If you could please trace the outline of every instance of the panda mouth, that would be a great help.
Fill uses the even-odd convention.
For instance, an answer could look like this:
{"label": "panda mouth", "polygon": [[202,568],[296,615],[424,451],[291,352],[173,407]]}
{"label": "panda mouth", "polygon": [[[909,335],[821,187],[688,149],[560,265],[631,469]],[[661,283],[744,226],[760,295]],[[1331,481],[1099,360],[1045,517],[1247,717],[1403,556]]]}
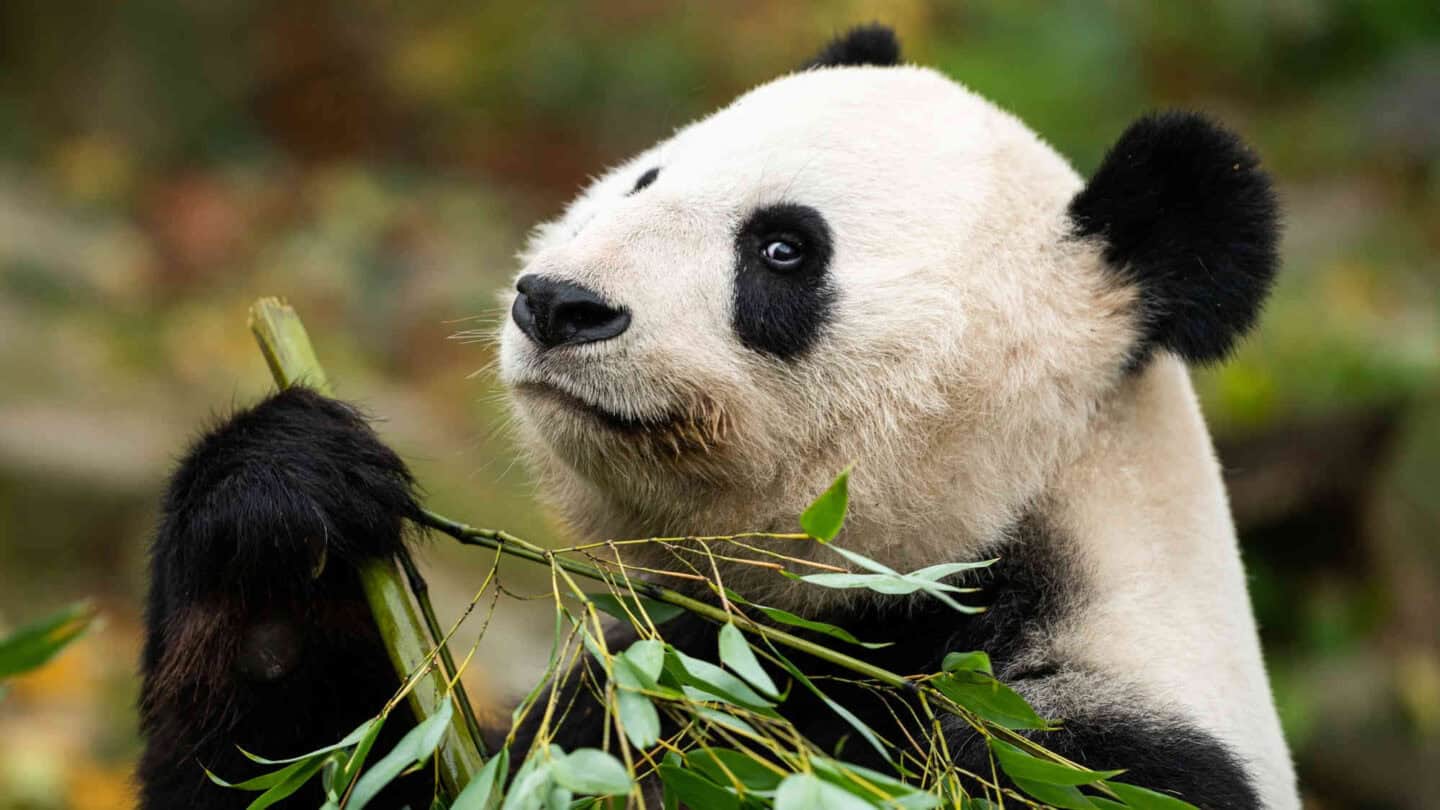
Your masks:
{"label": "panda mouth", "polygon": [[612,431],[627,433],[640,433],[657,431],[666,429],[677,421],[674,416],[668,415],[658,418],[652,417],[640,418],[614,412],[592,403],[553,385],[537,382],[527,382],[517,386],[517,390],[536,395],[558,403],[570,410],[579,412],[593,419]]}

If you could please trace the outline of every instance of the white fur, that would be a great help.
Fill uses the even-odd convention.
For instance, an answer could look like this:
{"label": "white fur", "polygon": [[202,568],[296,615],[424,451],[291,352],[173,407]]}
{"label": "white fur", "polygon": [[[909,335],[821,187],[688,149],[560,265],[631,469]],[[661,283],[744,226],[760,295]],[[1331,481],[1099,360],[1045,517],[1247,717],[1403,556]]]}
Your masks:
{"label": "white fur", "polygon": [[[1053,641],[1055,648],[1103,669],[1119,667],[1138,687],[1221,737],[1250,762],[1270,807],[1296,807],[1294,780],[1266,683],[1223,487],[1182,365],[1163,356],[1139,376],[1121,372],[1135,337],[1135,290],[1117,286],[1103,267],[1098,246],[1069,238],[1065,207],[1082,183],[1069,165],[1019,121],[932,70],[908,68],[829,68],[788,76],[759,88],[599,179],[556,221],[538,228],[523,258],[525,272],[558,276],[593,288],[633,313],[629,331],[608,342],[540,351],[508,321],[502,333],[501,375],[515,393],[519,430],[551,497],[580,533],[596,539],[796,529],[795,517],[844,465],[855,462],[851,514],[839,542],[903,570],[970,557],[1036,503],[1049,503],[1078,548],[1103,597]],[[774,202],[801,203],[822,212],[834,236],[832,275],[840,294],[833,328],[801,359],[781,363],[743,348],[730,327],[736,229],[754,208]],[[856,593],[799,587],[761,568],[721,566],[727,584],[758,600],[812,613]],[[675,426],[647,435],[614,432],[552,394],[548,386],[615,413],[638,417],[681,416]],[[651,187],[626,197],[637,176],[654,166],[661,172]],[[815,546],[791,543],[786,553],[816,554]],[[659,554],[643,562],[674,568],[674,560]]]}

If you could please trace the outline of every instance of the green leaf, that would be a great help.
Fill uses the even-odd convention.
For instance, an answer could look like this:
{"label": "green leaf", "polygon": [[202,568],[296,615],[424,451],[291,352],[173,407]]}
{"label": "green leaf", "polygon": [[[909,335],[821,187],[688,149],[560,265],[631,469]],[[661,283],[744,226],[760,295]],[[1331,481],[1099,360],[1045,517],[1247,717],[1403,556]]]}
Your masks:
{"label": "green leaf", "polygon": [[757,761],[751,756],[732,749],[707,747],[689,751],[684,758],[686,767],[698,772],[717,784],[735,787],[736,780],[747,791],[774,791],[784,776]]}
{"label": "green leaf", "polygon": [[617,689],[616,706],[618,717],[624,732],[631,744],[640,749],[646,749],[656,744],[660,737],[660,719],[658,711],[649,698],[644,695],[622,686]]}
{"label": "green leaf", "polygon": [[[616,673],[617,681],[625,683],[627,679],[633,679],[625,685],[643,688],[650,688],[655,686],[663,668],[665,657],[665,645],[657,640],[638,640],[630,645],[625,651],[616,657],[617,662]],[[622,673],[620,662],[624,664]]]}
{"label": "green leaf", "polygon": [[338,806],[344,786],[337,783],[337,779],[345,768],[345,763],[338,754],[329,758],[321,771],[321,785],[326,797],[325,805]]}
{"label": "green leaf", "polygon": [[764,669],[740,630],[733,623],[726,623],[719,632],[719,652],[720,660],[766,697],[775,700],[779,700],[779,689]]}
{"label": "green leaf", "polygon": [[946,697],[962,707],[989,721],[1006,728],[1043,730],[1053,727],[1038,715],[1021,696],[1004,684],[983,672],[959,670],[931,679],[930,683]]}
{"label": "green leaf", "polygon": [[947,653],[942,662],[942,670],[950,673],[965,671],[979,672],[993,676],[992,665],[988,654],[982,651],[973,652],[953,652]]}
{"label": "green leaf", "polygon": [[562,785],[552,783],[544,797],[542,805],[543,810],[571,810],[571,805],[574,799],[574,792]]}
{"label": "green leaf", "polygon": [[976,589],[963,589],[951,585],[893,573],[855,574],[850,573],[821,573],[797,577],[803,582],[834,589],[848,589],[863,588],[886,595],[906,595],[921,591],[959,612],[972,614],[983,612],[983,608],[965,605],[954,600],[946,592],[971,592]]}
{"label": "green leaf", "polygon": [[712,700],[716,699],[757,710],[768,710],[773,704],[750,688],[746,683],[717,665],[687,655],[671,648],[671,656],[667,658],[667,666],[681,683],[686,684],[708,694]]}
{"label": "green leaf", "polygon": [[8,678],[43,666],[61,650],[83,634],[95,617],[95,611],[88,603],[79,602],[23,627],[8,637],[0,640],[0,679]]}
{"label": "green leaf", "polygon": [[1030,796],[1046,804],[1062,810],[1097,810],[1095,805],[1073,785],[1057,785],[1016,778],[1013,783]]}
{"label": "green leaf", "polygon": [[739,810],[740,800],[735,794],[709,781],[697,774],[667,762],[660,765],[658,769],[665,791],[665,804],[667,808],[682,804],[689,808],[708,810]]}
{"label": "green leaf", "polygon": [[360,810],[384,788],[409,767],[422,763],[434,753],[445,733],[453,715],[453,700],[447,694],[432,715],[406,733],[390,752],[373,766],[356,782],[346,806],[350,810]]}
{"label": "green leaf", "polygon": [[374,721],[361,728],[367,729],[358,742],[354,751],[344,764],[342,770],[338,775],[342,785],[347,786],[361,773],[365,762],[385,722],[387,715],[382,714],[376,717]]}
{"label": "green leaf", "polygon": [[884,760],[893,764],[890,754],[878,735],[846,707],[830,698],[822,691],[797,667],[785,657],[772,649],[782,668],[844,720],[873,748],[877,751]]}
{"label": "green leaf", "polygon": [[595,748],[583,748],[567,753],[560,753],[552,746],[555,753],[552,771],[554,779],[558,784],[576,793],[592,795],[615,795],[628,793],[633,786],[633,782],[624,765],[611,754]]}
{"label": "green leaf", "polygon": [[824,573],[790,577],[809,583],[832,588],[864,588],[887,595],[904,595],[922,591],[960,612],[969,613],[983,612],[983,608],[961,605],[947,594],[954,593],[972,593],[979,589],[958,586],[938,581],[938,575],[943,576],[947,570],[982,567],[991,563],[948,563],[930,567],[910,574],[903,574],[879,562],[847,549],[831,545],[831,549],[854,565],[871,573],[866,574],[848,573]]}
{"label": "green leaf", "polygon": [[[282,768],[236,783],[228,782],[212,772],[207,768],[202,768],[210,781],[222,787],[240,790],[258,792],[267,790],[282,782],[286,781],[296,773],[309,767],[313,762],[313,757],[292,763]],[[324,754],[315,755],[323,759]]]}
{"label": "green leaf", "polygon": [[1107,786],[1113,790],[1129,807],[1135,810],[1196,810],[1195,806],[1188,803],[1178,798],[1141,787],[1118,782],[1106,782]]}
{"label": "green leaf", "polygon": [[876,805],[832,784],[828,783],[809,773],[796,773],[786,778],[777,789],[773,803],[774,810],[870,810]]}
{"label": "green leaf", "polygon": [[879,562],[859,553],[840,546],[830,545],[831,550],[859,568],[881,574],[899,575],[899,572]]}
{"label": "green leaf", "polygon": [[956,562],[933,565],[909,573],[907,576],[932,581],[937,581],[946,577],[962,571],[974,570],[989,567],[999,560],[997,558],[988,560],[975,562]]}
{"label": "green leaf", "polygon": [[248,804],[247,810],[263,810],[290,796],[303,786],[324,767],[327,757],[319,756],[296,764],[302,766],[292,771],[287,768],[288,775]]}
{"label": "green leaf", "polygon": [[653,623],[657,625],[665,623],[684,612],[683,608],[644,597],[627,594],[618,597],[614,594],[608,592],[586,593],[587,599],[594,604],[597,609],[628,623],[643,615],[648,615]]}
{"label": "green leaf", "polygon": [[888,775],[856,765],[816,756],[810,759],[817,775],[842,787],[871,802],[880,801],[888,808],[901,808],[905,810],[929,810],[941,804],[941,796],[917,788]]}
{"label": "green leaf", "polygon": [[502,804],[502,810],[539,810],[548,797],[553,781],[553,760],[544,748],[533,749],[516,774]]}
{"label": "green leaf", "polygon": [[758,739],[765,739],[750,724],[726,712],[704,706],[694,706],[691,710],[694,715]]}
{"label": "green leaf", "polygon": [[847,467],[834,481],[802,514],[799,519],[801,526],[806,533],[820,541],[829,542],[837,536],[843,526],[848,503],[848,484],[851,468]]}
{"label": "green leaf", "polygon": [[1097,771],[1064,765],[1035,757],[1010,744],[992,737],[989,741],[989,746],[1003,770],[1014,780],[1025,780],[1053,785],[1078,785],[1094,783],[1120,774],[1121,770]]}
{"label": "green leaf", "polygon": [[544,752],[532,750],[530,755],[521,766],[515,776],[510,789],[505,794],[502,810],[540,810],[544,802],[548,798],[553,777],[551,770],[554,761],[543,754]]}
{"label": "green leaf", "polygon": [[776,622],[817,632],[843,641],[870,649],[877,649],[892,646],[894,642],[882,642],[878,643],[862,642],[846,630],[837,626],[804,618],[792,613],[780,609],[755,604],[754,607]]}
{"label": "green leaf", "polygon": [[252,761],[260,764],[271,765],[289,764],[353,746],[360,742],[370,732],[372,724],[383,723],[383,717],[377,716],[367,720],[339,741],[321,748],[292,757],[281,759],[270,759],[253,754],[242,748],[237,749],[245,756]]}
{"label": "green leaf", "polygon": [[451,805],[450,810],[492,810],[497,805],[508,770],[509,752],[508,748],[501,748],[484,766],[481,770],[464,788]]}

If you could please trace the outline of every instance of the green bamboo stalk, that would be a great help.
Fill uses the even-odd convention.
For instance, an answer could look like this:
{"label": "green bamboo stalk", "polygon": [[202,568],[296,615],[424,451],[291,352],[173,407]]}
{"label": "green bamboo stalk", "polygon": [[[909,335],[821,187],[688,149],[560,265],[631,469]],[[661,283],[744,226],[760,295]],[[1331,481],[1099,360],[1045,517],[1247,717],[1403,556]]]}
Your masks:
{"label": "green bamboo stalk", "polygon": [[[359,570],[362,587],[391,660],[402,681],[421,668],[431,666],[431,654],[443,637],[431,608],[425,611],[426,623],[418,616],[402,575],[394,560],[375,560]],[[325,395],[331,394],[329,382],[300,319],[289,305],[276,298],[261,298],[250,309],[250,326],[277,384],[282,388],[301,383]],[[457,679],[453,698],[460,704],[444,741],[436,753],[442,785],[450,797],[457,795],[483,766],[478,729],[469,701]],[[447,696],[447,673],[432,666],[429,672],[416,683],[408,698],[418,722],[432,716]],[[447,647],[441,645],[440,656],[451,677],[456,669]],[[422,591],[415,596],[428,608],[428,599]]]}

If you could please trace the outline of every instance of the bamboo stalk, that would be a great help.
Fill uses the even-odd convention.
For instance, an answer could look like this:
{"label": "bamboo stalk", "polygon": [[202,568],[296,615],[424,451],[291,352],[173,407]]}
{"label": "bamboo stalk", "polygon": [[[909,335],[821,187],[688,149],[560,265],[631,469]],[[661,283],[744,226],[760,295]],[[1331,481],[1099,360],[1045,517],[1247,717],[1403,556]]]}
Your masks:
{"label": "bamboo stalk", "polygon": [[[425,609],[424,623],[409,595],[404,577],[393,560],[376,560],[359,570],[361,583],[381,636],[401,681],[420,669],[431,665],[431,653],[443,638],[423,590],[415,595]],[[249,324],[277,384],[282,387],[303,384],[323,394],[331,395],[329,382],[300,319],[291,307],[277,298],[259,298],[251,307]],[[451,798],[459,793],[483,765],[478,729],[469,701],[457,679],[453,696],[459,708],[436,755],[443,787]],[[418,722],[432,716],[447,696],[447,674],[432,667],[408,695]],[[453,678],[455,665],[447,646],[439,647],[442,664]]]}

